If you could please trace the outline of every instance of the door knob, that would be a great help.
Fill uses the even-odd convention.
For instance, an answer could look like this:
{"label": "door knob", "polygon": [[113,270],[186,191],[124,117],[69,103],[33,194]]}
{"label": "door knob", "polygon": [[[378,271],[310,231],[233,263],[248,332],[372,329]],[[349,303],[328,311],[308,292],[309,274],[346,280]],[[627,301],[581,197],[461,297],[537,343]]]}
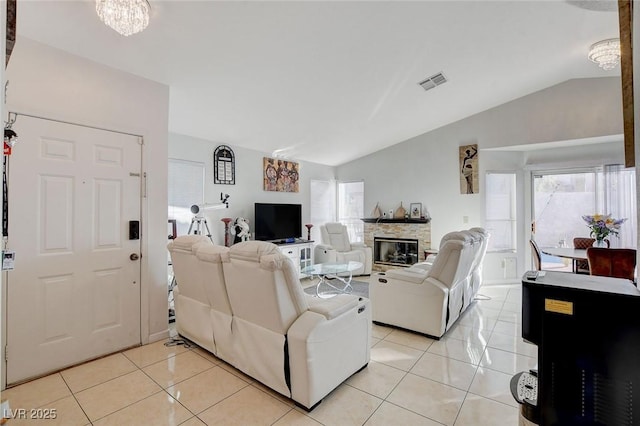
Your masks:
{"label": "door knob", "polygon": [[136,253],[132,253],[129,258],[131,259],[129,260],[135,261],[139,259],[139,255]]}

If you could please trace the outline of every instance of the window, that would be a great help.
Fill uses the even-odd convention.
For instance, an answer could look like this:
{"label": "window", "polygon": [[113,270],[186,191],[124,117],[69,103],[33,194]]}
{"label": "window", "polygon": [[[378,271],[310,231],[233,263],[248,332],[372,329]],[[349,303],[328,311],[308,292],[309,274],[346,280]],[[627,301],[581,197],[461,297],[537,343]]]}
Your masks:
{"label": "window", "polygon": [[511,172],[505,173],[490,172],[486,174],[485,227],[490,234],[489,243],[487,249],[489,251],[516,251],[516,174]]}
{"label": "window", "polygon": [[204,201],[204,190],[205,168],[204,163],[173,159],[169,159],[168,178],[168,219],[176,219],[177,227],[177,235],[187,235],[193,215],[190,210],[190,207],[195,204],[202,204]]}
{"label": "window", "polygon": [[338,208],[338,221],[346,226],[349,236],[351,242],[364,242],[364,222],[361,220],[364,216],[364,182],[338,182],[337,206]]}
{"label": "window", "polygon": [[598,213],[603,214],[610,214],[615,218],[626,218],[627,220],[620,229],[619,238],[613,237],[608,238],[612,247],[636,248],[635,236],[637,227],[636,208],[635,169],[626,169],[618,165],[595,168],[549,172],[535,174],[533,181],[533,216],[535,223],[535,239],[540,247],[573,246],[573,237],[589,237],[589,230],[581,216]]}
{"label": "window", "polygon": [[335,190],[336,186],[334,181],[328,181],[310,180],[310,221],[314,226],[311,231],[313,240],[320,241],[320,236],[319,225],[329,222],[334,222],[336,219],[335,213],[336,209],[336,201]]}

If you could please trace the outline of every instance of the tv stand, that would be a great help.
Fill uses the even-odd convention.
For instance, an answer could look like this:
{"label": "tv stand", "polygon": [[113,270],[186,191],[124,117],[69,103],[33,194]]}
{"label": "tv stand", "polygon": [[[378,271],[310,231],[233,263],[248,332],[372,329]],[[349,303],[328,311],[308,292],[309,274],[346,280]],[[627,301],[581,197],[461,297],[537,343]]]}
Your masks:
{"label": "tv stand", "polygon": [[299,272],[305,268],[313,265],[313,240],[294,239],[293,243],[286,240],[277,240],[272,242],[277,245],[281,252],[286,256],[292,259],[295,266],[299,279],[308,276]]}

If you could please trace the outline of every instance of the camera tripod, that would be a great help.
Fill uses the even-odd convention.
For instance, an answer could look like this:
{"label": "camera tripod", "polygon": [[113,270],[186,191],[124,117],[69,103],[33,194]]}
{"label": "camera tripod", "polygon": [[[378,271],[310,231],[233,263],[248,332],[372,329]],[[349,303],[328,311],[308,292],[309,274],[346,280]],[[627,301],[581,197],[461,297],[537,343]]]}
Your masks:
{"label": "camera tripod", "polygon": [[[213,244],[212,236],[206,218],[201,216],[193,216],[192,220],[189,228],[187,234],[202,235],[206,235],[210,240]],[[204,230],[206,230],[207,234],[203,234]],[[193,228],[195,224],[195,229]]]}

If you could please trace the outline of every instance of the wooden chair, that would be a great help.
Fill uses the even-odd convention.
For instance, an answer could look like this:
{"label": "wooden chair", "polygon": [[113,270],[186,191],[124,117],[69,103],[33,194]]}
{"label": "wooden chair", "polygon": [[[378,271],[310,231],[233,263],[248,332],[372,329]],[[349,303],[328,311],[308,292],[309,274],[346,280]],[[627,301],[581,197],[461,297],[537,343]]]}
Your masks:
{"label": "wooden chair", "polygon": [[[594,238],[576,237],[573,241],[574,248],[579,249],[586,249],[593,246],[595,240]],[[584,274],[590,274],[588,262],[587,260],[575,260],[573,266],[573,273]]]}
{"label": "wooden chair", "polygon": [[587,256],[591,275],[595,275],[629,279],[635,282],[636,249],[617,249],[591,247],[587,249]]}
{"label": "wooden chair", "polygon": [[539,271],[543,269],[541,267],[542,263],[541,256],[541,252],[537,244],[534,240],[530,239],[530,243],[532,250],[532,255],[536,269]]}

